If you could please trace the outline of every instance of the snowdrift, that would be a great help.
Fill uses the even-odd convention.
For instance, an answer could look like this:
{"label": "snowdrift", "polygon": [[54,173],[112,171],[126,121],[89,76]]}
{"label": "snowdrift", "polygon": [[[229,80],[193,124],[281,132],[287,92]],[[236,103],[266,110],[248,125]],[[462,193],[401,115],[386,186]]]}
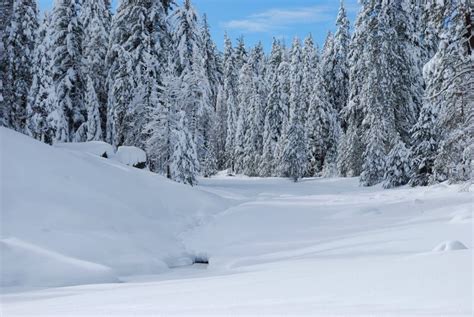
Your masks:
{"label": "snowdrift", "polygon": [[1,152],[1,229],[2,266],[1,270],[2,286],[28,287],[70,285],[87,283],[118,281],[117,276],[136,274],[153,274],[162,272],[173,266],[191,264],[194,258],[187,253],[178,236],[183,232],[189,230],[209,216],[228,207],[228,201],[213,194],[172,182],[160,176],[119,163],[90,153],[109,149],[103,144],[97,144],[97,149],[86,149],[67,147],[67,149],[52,147],[5,128],[0,128]]}

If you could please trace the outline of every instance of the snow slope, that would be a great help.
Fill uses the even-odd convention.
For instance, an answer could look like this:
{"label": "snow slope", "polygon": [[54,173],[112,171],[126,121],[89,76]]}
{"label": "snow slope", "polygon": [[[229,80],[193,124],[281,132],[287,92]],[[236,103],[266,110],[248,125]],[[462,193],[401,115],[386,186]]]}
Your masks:
{"label": "snow slope", "polygon": [[[57,164],[63,154],[79,166],[78,160],[98,168],[95,173],[125,174],[137,184],[115,189],[121,193],[131,193],[125,198],[118,195],[113,198],[134,205],[143,198],[141,188],[147,193],[156,187],[165,192],[161,202],[169,196],[185,197],[199,211],[157,212],[161,220],[151,224],[142,223],[143,229],[149,230],[159,224],[172,242],[166,250],[176,260],[185,255],[198,255],[209,260],[209,265],[196,265],[167,270],[158,275],[148,275],[152,270],[135,269],[131,264],[120,265],[116,257],[126,251],[147,262],[155,250],[127,247],[106,259],[72,252],[74,248],[64,246],[62,250],[51,242],[46,243],[27,235],[33,222],[28,220],[18,225],[17,235],[19,239],[46,247],[65,255],[100,264],[115,269],[128,268],[129,277],[120,277],[124,283],[84,285],[15,293],[7,292],[2,297],[2,311],[5,316],[33,315],[38,316],[79,316],[236,315],[385,316],[473,316],[473,199],[472,192],[460,192],[460,186],[439,185],[426,188],[403,188],[391,190],[358,187],[358,179],[306,179],[296,184],[284,179],[266,179],[224,176],[201,181],[197,190],[172,184],[142,171],[136,171],[115,163],[109,168],[110,162],[78,153],[48,152]],[[130,207],[127,212],[132,213],[125,222],[109,217],[100,217],[105,223],[95,232],[82,223],[80,229],[96,233],[106,232],[99,240],[106,240],[109,234],[119,241],[124,238],[146,244],[135,231],[139,226],[131,225],[126,233],[106,229],[111,223],[115,226],[141,223],[143,214]],[[27,142],[26,148],[40,147],[22,138],[14,143]],[[158,197],[151,195],[140,204],[146,206]],[[166,240],[159,234],[154,239],[161,242]],[[69,226],[64,229],[71,233],[74,228]],[[107,243],[100,241],[101,247],[108,247]],[[82,219],[77,213],[76,223]]]}
{"label": "snow slope", "polygon": [[75,285],[96,282],[114,282],[124,275],[161,273],[174,266],[193,263],[192,255],[188,254],[178,234],[198,224],[205,215],[211,215],[225,208],[228,204],[224,198],[195,189],[174,183],[154,174],[136,169],[95,155],[78,147],[76,152],[73,147],[61,148],[51,147],[4,128],[0,128],[1,152],[1,245],[2,254],[1,287],[25,287]]}

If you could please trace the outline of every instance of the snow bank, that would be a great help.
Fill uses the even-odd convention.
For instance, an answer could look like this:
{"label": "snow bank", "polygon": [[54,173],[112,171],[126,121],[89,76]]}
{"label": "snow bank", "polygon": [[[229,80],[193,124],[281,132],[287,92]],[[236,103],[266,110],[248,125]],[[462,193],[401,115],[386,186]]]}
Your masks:
{"label": "snow bank", "polygon": [[433,252],[442,252],[460,250],[464,250],[468,249],[464,244],[459,241],[447,241],[441,243],[433,249]]}
{"label": "snow bank", "polygon": [[59,254],[39,247],[14,238],[0,240],[0,245],[2,277],[0,281],[0,286],[3,287],[15,286],[19,284],[26,284],[31,287],[67,286],[70,285],[100,283],[109,283],[118,282],[118,278],[110,268],[97,264],[76,259]]}
{"label": "snow bank", "polygon": [[125,165],[137,167],[144,168],[147,160],[146,153],[142,150],[136,147],[130,146],[120,146],[117,151],[115,159]]}
{"label": "snow bank", "polygon": [[58,143],[54,145],[54,147],[74,151],[78,151],[83,152],[102,157],[110,158],[114,157],[115,153],[113,146],[105,142],[99,141],[90,141],[92,142],[72,143]]}
{"label": "snow bank", "polygon": [[[68,285],[101,280],[95,272],[90,280],[82,278],[87,275],[83,265],[69,265],[71,261],[62,261],[70,258],[96,264],[95,268],[109,267],[119,275],[152,274],[166,271],[168,267],[186,263],[183,259],[190,258],[188,263],[192,263],[192,256],[188,254],[178,235],[228,206],[228,201],[213,194],[169,181],[155,174],[127,166],[113,160],[108,160],[79,151],[71,151],[69,146],[52,147],[5,128],[0,128],[1,151],[1,180],[0,184],[2,229],[0,239],[13,237],[54,253],[37,252],[23,244],[16,244],[12,256],[19,252],[25,260],[30,256],[31,261],[20,261],[18,268],[23,274],[15,275],[12,265],[1,269],[1,278],[8,280],[8,285],[29,286],[33,284]],[[37,281],[32,279],[38,266],[43,269]],[[64,271],[58,275],[54,275],[59,263]],[[82,272],[79,277],[71,273],[75,270]],[[3,248],[13,248],[4,242]],[[12,275],[20,278],[10,279]]]}

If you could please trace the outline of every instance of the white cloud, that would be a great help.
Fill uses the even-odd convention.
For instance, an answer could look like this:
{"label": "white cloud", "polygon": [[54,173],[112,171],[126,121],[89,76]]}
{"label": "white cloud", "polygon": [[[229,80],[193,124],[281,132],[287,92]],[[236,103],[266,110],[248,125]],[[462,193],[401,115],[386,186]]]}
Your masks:
{"label": "white cloud", "polygon": [[255,33],[258,32],[267,32],[285,28],[295,24],[303,24],[323,22],[327,22],[335,19],[334,14],[334,8],[326,5],[320,5],[318,6],[305,7],[288,9],[272,9],[248,16],[244,19],[234,20],[228,21],[223,24],[224,27],[230,29],[236,29],[245,32]]}

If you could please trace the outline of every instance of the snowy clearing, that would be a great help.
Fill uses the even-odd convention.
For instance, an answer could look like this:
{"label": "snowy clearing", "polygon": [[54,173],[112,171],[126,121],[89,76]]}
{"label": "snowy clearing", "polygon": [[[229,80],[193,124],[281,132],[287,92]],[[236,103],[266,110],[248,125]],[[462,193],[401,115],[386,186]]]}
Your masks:
{"label": "snowy clearing", "polygon": [[[1,312],[5,316],[31,315],[36,316],[243,315],[286,315],[304,314],[314,316],[472,316],[473,252],[472,193],[460,192],[460,186],[441,185],[414,189],[406,187],[394,190],[358,187],[358,179],[307,179],[295,184],[288,180],[221,176],[210,179],[201,179],[196,189],[169,182],[161,177],[83,152],[50,147],[6,129],[0,129],[2,153],[2,281],[3,286]],[[24,275],[12,280],[9,254],[21,254],[17,269],[22,268]],[[209,261],[209,265],[191,265],[195,256]],[[44,288],[55,285],[78,285],[66,287]],[[116,279],[123,283],[111,283]]]}

